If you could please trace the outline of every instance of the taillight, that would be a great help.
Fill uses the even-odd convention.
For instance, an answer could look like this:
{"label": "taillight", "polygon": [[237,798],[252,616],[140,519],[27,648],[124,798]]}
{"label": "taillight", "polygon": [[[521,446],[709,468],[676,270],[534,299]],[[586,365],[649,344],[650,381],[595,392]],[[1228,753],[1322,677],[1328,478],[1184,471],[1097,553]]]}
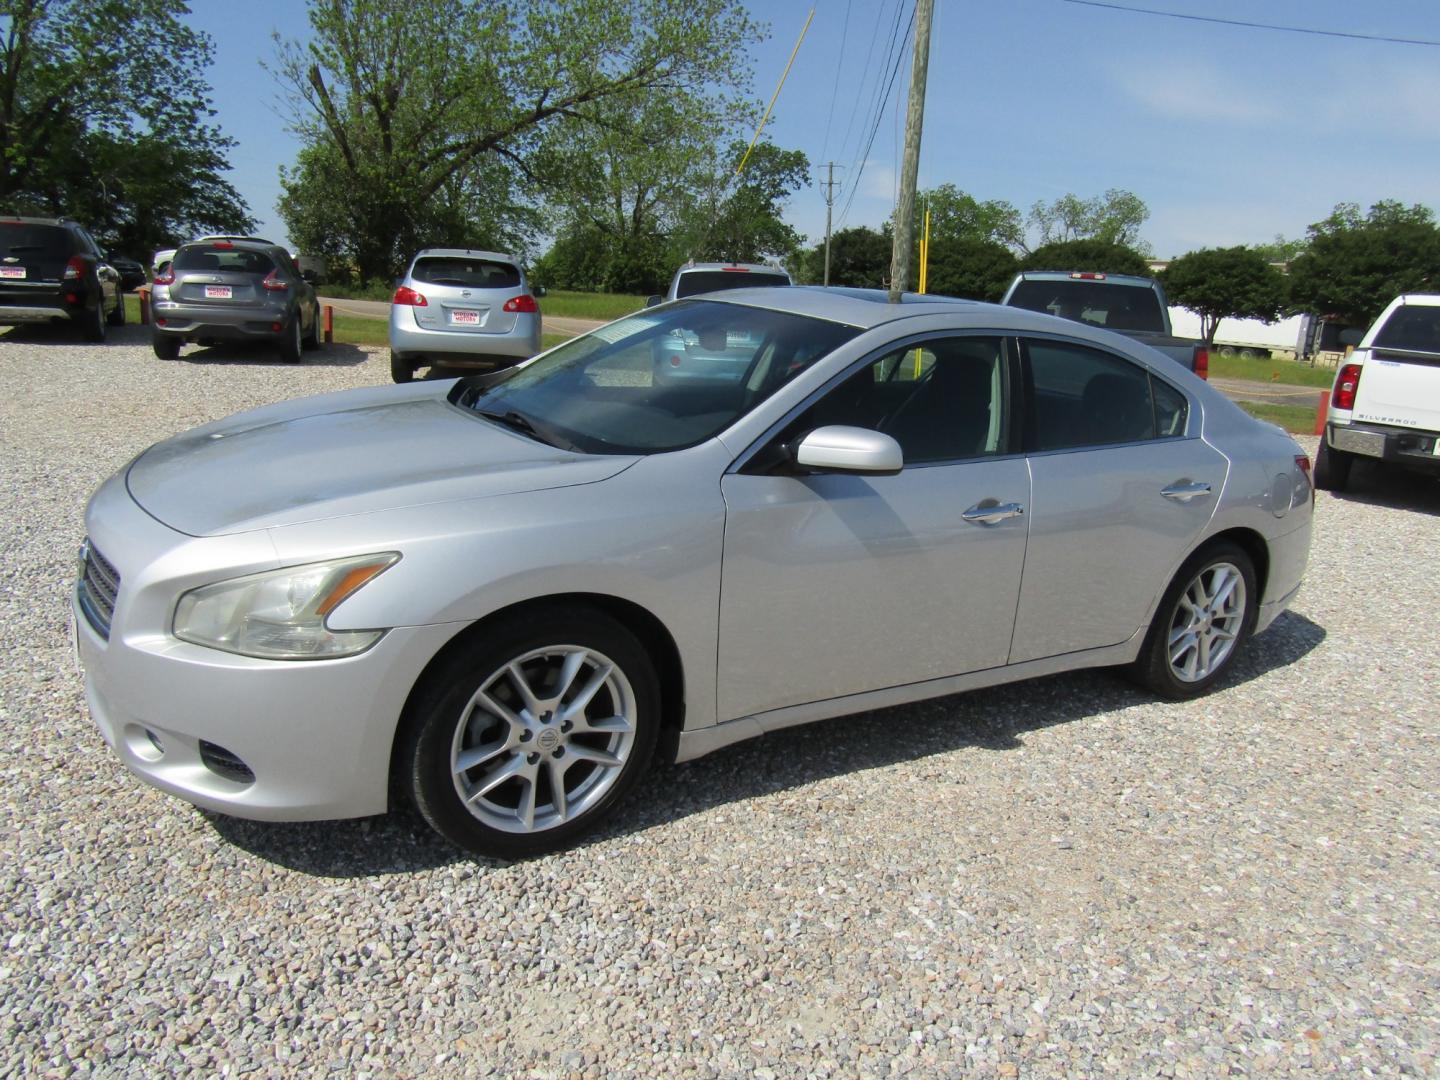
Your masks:
{"label": "taillight", "polygon": [[1347,410],[1352,410],[1354,406],[1361,372],[1361,364],[1346,364],[1340,370],[1335,382],[1332,400],[1332,407]]}
{"label": "taillight", "polygon": [[155,275],[153,282],[154,285],[159,285],[168,286],[173,284],[175,280],[175,273],[172,265]]}
{"label": "taillight", "polygon": [[1085,280],[1102,281],[1106,280],[1106,274],[1102,273],[1086,272],[1071,272],[1070,278],[1076,280]]}
{"label": "taillight", "polygon": [[1194,373],[1200,378],[1208,381],[1208,368],[1209,362],[1208,349],[1202,346],[1196,346],[1194,353]]}
{"label": "taillight", "polygon": [[79,256],[72,256],[68,260],[62,276],[64,280],[78,280],[85,276],[87,269],[84,259]]}
{"label": "taillight", "polygon": [[512,298],[504,303],[502,311],[512,313],[538,313],[538,305],[534,297],[528,293]]}
{"label": "taillight", "polygon": [[396,290],[392,299],[392,304],[399,305],[423,307],[428,305],[428,301],[424,295],[406,286],[400,286]]}
{"label": "taillight", "polygon": [[278,278],[278,267],[269,272],[262,281],[262,287],[269,291],[285,291],[289,289],[289,283]]}

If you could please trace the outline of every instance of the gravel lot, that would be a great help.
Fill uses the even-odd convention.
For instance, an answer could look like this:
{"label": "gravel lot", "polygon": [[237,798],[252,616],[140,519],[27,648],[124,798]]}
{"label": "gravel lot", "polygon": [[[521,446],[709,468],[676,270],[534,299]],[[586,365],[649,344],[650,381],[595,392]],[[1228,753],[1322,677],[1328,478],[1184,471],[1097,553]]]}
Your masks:
{"label": "gravel lot", "polygon": [[1158,704],[1104,672],[1060,677],[792,730],[654,775],[597,841],[563,855],[514,865],[464,861],[406,813],[353,822],[274,826],[211,817],[141,785],[115,761],[87,717],[66,636],[67,601],[86,497],[103,478],[152,441],[193,424],[284,397],[388,381],[385,351],[335,347],[294,370],[258,354],[206,350],[161,363],[134,326],[93,347],[38,333],[0,335],[0,537],[0,640],[3,644],[0,883],[0,1073],[600,1076],[961,1076],[1431,1074],[1440,1070],[1440,749],[1437,745],[1440,484],[1357,474],[1365,495],[1322,498],[1309,583],[1292,611],[1254,643],[1229,688],[1191,705]]}

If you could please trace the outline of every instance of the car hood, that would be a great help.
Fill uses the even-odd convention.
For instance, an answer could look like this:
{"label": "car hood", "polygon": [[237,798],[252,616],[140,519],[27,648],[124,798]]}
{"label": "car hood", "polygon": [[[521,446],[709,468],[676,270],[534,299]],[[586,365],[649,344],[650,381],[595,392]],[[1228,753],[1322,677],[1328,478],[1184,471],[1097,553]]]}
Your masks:
{"label": "car hood", "polygon": [[444,383],[350,391],[293,401],[233,416],[158,443],[132,461],[125,476],[129,493],[145,511],[170,528],[195,536],[232,533],[405,507],[591,483],[607,479],[635,463],[636,457],[583,455],[550,446],[485,420],[446,401]]}

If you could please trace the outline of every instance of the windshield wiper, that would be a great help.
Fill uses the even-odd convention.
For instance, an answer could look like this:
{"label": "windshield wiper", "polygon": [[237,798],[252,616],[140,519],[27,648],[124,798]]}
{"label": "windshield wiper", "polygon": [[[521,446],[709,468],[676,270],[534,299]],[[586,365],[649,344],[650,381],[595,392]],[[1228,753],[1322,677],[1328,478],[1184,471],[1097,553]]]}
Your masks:
{"label": "windshield wiper", "polygon": [[564,449],[575,450],[574,444],[556,434],[553,430],[537,426],[532,419],[517,411],[511,410],[502,413],[496,411],[476,410],[478,414],[496,423],[506,426],[542,443]]}

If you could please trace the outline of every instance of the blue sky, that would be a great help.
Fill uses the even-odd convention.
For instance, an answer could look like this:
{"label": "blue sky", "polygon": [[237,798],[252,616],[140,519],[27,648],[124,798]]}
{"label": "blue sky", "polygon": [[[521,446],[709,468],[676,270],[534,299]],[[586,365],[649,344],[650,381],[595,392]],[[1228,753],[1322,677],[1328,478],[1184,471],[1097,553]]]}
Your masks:
{"label": "blue sky", "polygon": [[[1053,0],[936,0],[920,177],[922,188],[949,182],[981,199],[1005,199],[1025,211],[1036,201],[1123,187],[1142,197],[1152,212],[1142,234],[1157,256],[1170,257],[1191,249],[1298,236],[1342,200],[1368,205],[1383,197],[1440,206],[1440,48],[1372,42],[1230,26],[1109,10]],[[770,25],[771,38],[752,53],[755,97],[767,102],[811,7],[816,13],[766,130],[778,145],[807,152],[818,184],[792,198],[786,218],[813,241],[823,237],[825,209],[818,181],[824,161],[838,162],[837,225],[879,225],[892,211],[910,56],[908,44],[890,104],[875,122],[876,79],[900,8],[907,19],[914,0],[750,0],[749,7]],[[210,73],[218,122],[237,141],[231,178],[262,223],[262,234],[285,239],[277,211],[279,165],[292,162],[299,144],[279,130],[279,88],[259,64],[274,55],[271,31],[299,39],[309,32],[302,0],[192,0],[192,22],[215,38],[216,62]],[[1440,40],[1440,3],[1435,0],[1266,0],[1113,0],[1128,6],[1358,34]],[[868,155],[860,144],[875,130]]]}

